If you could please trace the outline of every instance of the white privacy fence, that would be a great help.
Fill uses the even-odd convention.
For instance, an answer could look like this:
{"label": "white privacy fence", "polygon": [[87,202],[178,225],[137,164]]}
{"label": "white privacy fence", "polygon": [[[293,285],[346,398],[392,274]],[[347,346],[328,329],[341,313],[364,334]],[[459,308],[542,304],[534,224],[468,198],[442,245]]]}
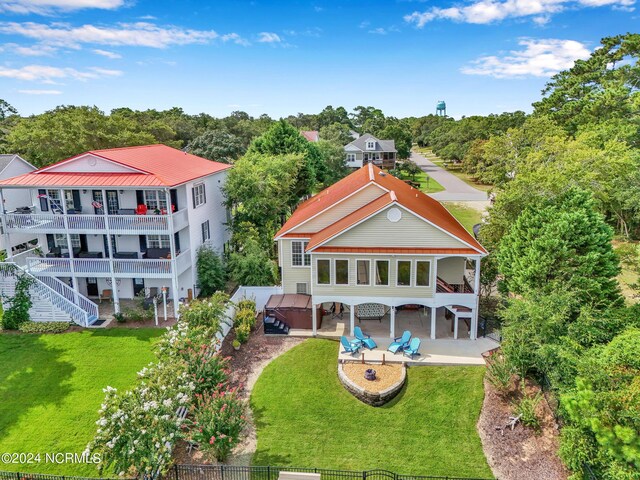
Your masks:
{"label": "white privacy fence", "polygon": [[240,286],[236,291],[231,298],[231,303],[225,315],[226,319],[226,322],[223,326],[223,330],[217,334],[220,344],[232,328],[236,309],[235,306],[238,302],[244,299],[254,300],[256,303],[256,313],[262,311],[271,295],[283,293],[283,288],[280,286]]}

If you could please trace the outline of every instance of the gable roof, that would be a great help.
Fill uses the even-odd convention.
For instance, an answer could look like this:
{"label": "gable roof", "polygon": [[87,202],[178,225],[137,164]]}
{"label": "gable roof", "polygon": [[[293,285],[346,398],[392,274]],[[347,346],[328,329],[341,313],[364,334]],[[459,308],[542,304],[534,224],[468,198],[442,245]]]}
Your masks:
{"label": "gable roof", "polygon": [[[231,168],[231,165],[208,160],[165,145],[148,145],[146,146],[128,147],[89,151],[27,174],[0,181],[0,185],[7,186],[37,187],[42,186],[123,186],[172,187]],[[83,172],[55,171],[61,166],[88,155],[95,156],[120,165],[133,169],[131,173],[113,172]]]}
{"label": "gable roof", "polygon": [[319,132],[315,130],[311,130],[313,131],[301,131],[300,133],[310,142],[318,142],[319,140]]}
{"label": "gable roof", "polygon": [[368,164],[302,203],[276,235],[276,239],[285,235],[291,230],[333,206],[367,185],[374,184],[381,188],[381,196],[320,231],[310,235],[309,249],[319,245],[379,211],[392,203],[398,204],[440,229],[465,243],[479,253],[487,253],[480,243],[436,200],[371,164]]}
{"label": "gable roof", "polygon": [[[395,140],[381,140],[377,138],[370,134],[364,134],[345,146],[346,150],[348,146],[351,149],[355,148],[361,151],[368,151],[391,152],[398,152],[395,148]],[[366,141],[372,140],[376,142],[374,150],[366,150]]]}
{"label": "gable roof", "polygon": [[30,167],[35,171],[36,168],[17,154],[0,154],[0,173],[6,169],[10,165],[12,161],[17,160],[22,162],[26,165]]}

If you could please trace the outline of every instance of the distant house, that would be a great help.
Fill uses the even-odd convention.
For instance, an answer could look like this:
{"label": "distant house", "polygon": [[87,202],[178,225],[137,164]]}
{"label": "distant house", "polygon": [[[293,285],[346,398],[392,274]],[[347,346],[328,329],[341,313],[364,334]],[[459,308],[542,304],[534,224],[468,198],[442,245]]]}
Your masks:
{"label": "distant house", "polygon": [[319,132],[314,130],[310,131],[301,131],[300,133],[310,142],[318,142],[319,140]]}
{"label": "distant house", "polygon": [[[34,171],[37,168],[16,154],[0,154],[0,180],[2,180]],[[14,235],[10,238],[9,245],[5,244],[5,238],[3,234],[0,240],[0,251],[4,251],[9,246],[13,254],[18,254],[26,251],[36,246],[38,242],[37,235],[33,235],[28,233]],[[5,209],[10,210],[14,210],[25,205],[29,205],[31,201],[29,192],[13,190],[14,191],[5,191],[2,199]]]}
{"label": "distant house", "polygon": [[377,138],[370,134],[364,134],[348,144],[344,148],[346,159],[346,165],[351,168],[359,168],[368,163],[372,163],[377,166],[390,169],[395,168],[396,156],[397,152],[394,140],[382,140]]}

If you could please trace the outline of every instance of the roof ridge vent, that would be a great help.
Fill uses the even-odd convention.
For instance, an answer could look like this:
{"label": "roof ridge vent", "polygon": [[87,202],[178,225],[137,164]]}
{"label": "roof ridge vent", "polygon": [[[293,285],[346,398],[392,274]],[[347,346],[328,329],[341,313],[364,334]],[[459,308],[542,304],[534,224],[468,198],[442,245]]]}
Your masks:
{"label": "roof ridge vent", "polygon": [[393,201],[397,201],[397,197],[394,190],[391,190],[389,193],[392,200]]}

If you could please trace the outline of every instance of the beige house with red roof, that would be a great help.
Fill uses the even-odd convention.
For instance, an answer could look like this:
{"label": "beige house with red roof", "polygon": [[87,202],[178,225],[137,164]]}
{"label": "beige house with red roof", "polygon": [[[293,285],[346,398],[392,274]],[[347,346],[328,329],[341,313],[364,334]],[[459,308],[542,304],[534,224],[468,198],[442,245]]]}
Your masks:
{"label": "beige house with red roof", "polygon": [[453,329],[451,338],[477,338],[480,262],[487,252],[469,232],[437,201],[369,163],[301,204],[276,235],[284,294],[310,294],[313,307],[312,331],[317,334],[319,321],[316,306],[332,307],[340,305],[349,319],[348,329],[352,336],[356,321],[371,319],[387,323],[389,337],[396,337],[405,327],[396,322],[396,311],[420,310],[425,330],[432,339],[445,329],[438,322],[450,321]]}
{"label": "beige house with red roof", "polygon": [[11,244],[11,237],[26,234],[37,235],[43,255],[15,256],[7,250],[7,259],[25,268],[49,289],[41,286],[42,294],[51,298],[79,324],[83,314],[63,301],[69,301],[84,312],[84,319],[88,324],[97,319],[95,300],[107,298],[113,301],[115,312],[120,311],[120,299],[131,299],[143,292],[147,296],[159,294],[165,289],[176,313],[179,299],[197,295],[198,288],[195,268],[197,249],[204,243],[222,252],[229,236],[226,227],[228,214],[223,204],[222,188],[230,165],[214,162],[162,145],[143,146],[90,151],[41,169],[0,181],[0,197],[17,190],[27,193],[25,204],[1,211],[5,245]]}

